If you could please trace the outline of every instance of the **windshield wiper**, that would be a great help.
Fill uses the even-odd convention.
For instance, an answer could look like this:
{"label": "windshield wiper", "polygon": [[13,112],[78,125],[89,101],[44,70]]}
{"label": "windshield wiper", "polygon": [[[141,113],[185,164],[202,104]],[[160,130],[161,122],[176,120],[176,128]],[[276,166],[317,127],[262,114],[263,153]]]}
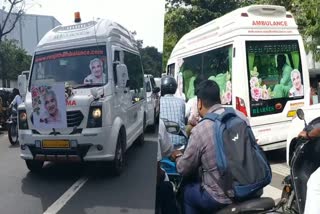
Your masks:
{"label": "windshield wiper", "polygon": [[75,86],[71,87],[74,89],[82,88],[86,88],[95,87],[102,86],[105,84],[99,83],[94,83],[92,84],[82,84]]}

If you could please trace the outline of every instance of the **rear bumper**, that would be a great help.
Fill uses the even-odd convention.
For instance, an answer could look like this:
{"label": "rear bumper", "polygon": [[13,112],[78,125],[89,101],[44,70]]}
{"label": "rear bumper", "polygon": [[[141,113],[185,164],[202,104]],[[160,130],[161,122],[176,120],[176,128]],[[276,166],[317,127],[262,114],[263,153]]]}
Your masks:
{"label": "rear bumper", "polygon": [[266,151],[279,149],[287,147],[286,146],[286,142],[289,131],[289,127],[291,123],[291,121],[285,121],[285,122],[269,124],[260,126],[253,126],[252,129],[257,140],[257,143]]}

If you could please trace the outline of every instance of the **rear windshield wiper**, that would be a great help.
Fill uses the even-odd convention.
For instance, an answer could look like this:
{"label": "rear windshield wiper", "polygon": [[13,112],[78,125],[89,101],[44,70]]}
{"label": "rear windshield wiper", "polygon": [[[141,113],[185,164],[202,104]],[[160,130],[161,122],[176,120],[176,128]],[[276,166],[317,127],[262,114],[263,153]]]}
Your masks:
{"label": "rear windshield wiper", "polygon": [[91,84],[82,84],[72,87],[74,89],[82,88],[86,88],[95,87],[102,86],[105,84],[99,83],[95,83]]}

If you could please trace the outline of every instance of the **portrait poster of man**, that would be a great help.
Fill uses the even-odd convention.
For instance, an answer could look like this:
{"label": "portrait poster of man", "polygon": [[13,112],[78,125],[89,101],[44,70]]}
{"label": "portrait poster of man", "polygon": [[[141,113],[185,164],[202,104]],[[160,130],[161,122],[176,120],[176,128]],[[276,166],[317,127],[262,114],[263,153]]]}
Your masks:
{"label": "portrait poster of man", "polygon": [[65,97],[65,89],[63,83],[56,83],[51,85],[47,84],[39,85],[34,85],[31,87],[32,101],[33,113],[33,117],[34,127],[38,129],[50,129],[54,128],[56,129],[63,128],[67,128],[66,106]]}

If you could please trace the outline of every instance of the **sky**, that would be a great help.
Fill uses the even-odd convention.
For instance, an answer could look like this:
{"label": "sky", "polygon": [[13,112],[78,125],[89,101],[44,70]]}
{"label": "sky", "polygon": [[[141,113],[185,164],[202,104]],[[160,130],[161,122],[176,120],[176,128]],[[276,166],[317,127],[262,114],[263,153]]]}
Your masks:
{"label": "sky", "polygon": [[153,46],[157,48],[159,52],[162,52],[163,46],[164,17],[165,9],[165,0],[32,0],[27,6],[26,14],[37,14],[54,16],[61,24],[71,24],[74,20],[74,12],[80,12],[82,22],[89,21],[98,18],[106,18],[119,23],[130,31],[136,31],[138,35],[134,38],[143,40],[143,46]]}

